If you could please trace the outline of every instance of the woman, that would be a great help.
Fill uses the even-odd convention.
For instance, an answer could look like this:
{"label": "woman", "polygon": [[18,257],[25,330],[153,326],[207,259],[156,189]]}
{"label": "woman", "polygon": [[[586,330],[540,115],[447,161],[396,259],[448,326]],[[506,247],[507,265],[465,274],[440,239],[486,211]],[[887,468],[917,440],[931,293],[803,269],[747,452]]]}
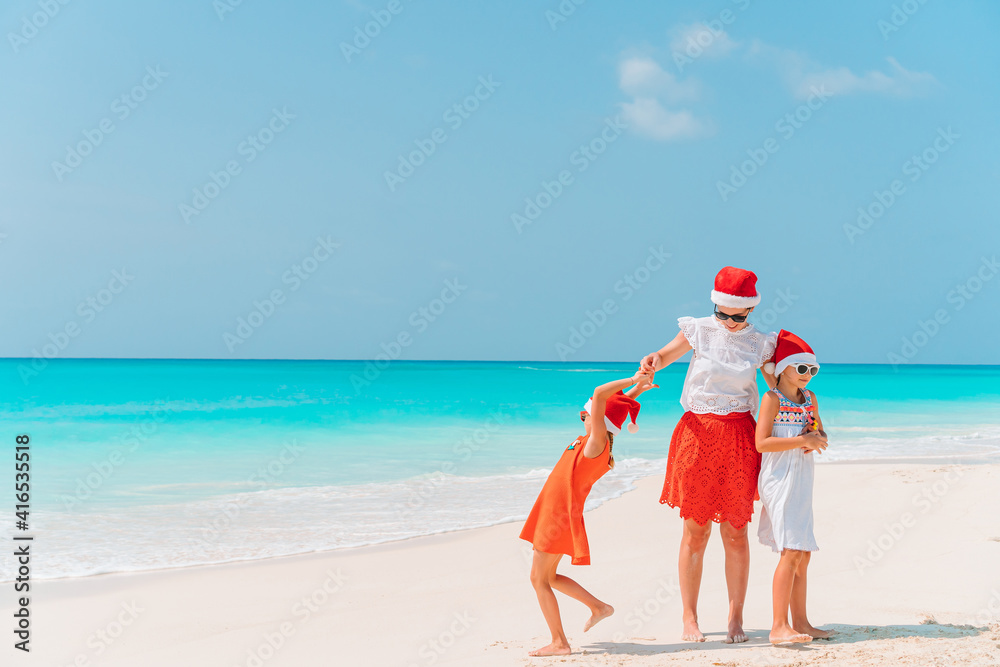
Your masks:
{"label": "woman", "polygon": [[[743,610],[749,575],[749,545],[746,528],[752,516],[761,458],[755,447],[755,416],[758,406],[757,370],[773,355],[777,335],[761,333],[745,320],[760,301],[754,272],[727,266],[717,274],[711,298],[716,307],[713,316],[701,318],[679,317],[680,332],[667,346],[643,359],[640,366],[647,372],[661,369],[693,349],[680,401],[685,411],[671,437],[665,481],[660,502],[679,508],[684,524],[679,559],[679,573],[683,610],[683,640],[705,641],[698,623],[697,606],[704,552],[711,533],[711,521],[719,523],[726,556],[726,577],[730,603],[726,643],[747,641],[743,626]],[[775,386],[774,376],[763,373],[769,387]]]}

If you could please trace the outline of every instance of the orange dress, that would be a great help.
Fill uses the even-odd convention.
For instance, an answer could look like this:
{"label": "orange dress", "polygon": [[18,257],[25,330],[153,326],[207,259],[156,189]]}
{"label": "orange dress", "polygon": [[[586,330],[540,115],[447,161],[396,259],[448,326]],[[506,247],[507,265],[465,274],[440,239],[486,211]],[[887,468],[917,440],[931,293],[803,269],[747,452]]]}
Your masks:
{"label": "orange dress", "polygon": [[532,543],[535,549],[547,553],[570,555],[573,565],[590,565],[590,554],[583,516],[584,504],[594,483],[609,470],[610,453],[607,442],[601,454],[591,460],[583,455],[588,436],[579,437],[566,449],[550,474],[531,511],[520,534],[520,538]]}

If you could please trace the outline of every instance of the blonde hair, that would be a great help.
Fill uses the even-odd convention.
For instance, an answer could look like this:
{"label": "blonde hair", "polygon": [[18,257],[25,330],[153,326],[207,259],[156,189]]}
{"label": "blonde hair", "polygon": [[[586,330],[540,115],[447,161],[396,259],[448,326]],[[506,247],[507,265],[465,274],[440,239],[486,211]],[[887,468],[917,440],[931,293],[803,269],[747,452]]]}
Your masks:
{"label": "blonde hair", "polygon": [[615,465],[614,463],[613,450],[613,446],[614,434],[608,431],[607,435],[609,443],[609,468],[613,469]]}

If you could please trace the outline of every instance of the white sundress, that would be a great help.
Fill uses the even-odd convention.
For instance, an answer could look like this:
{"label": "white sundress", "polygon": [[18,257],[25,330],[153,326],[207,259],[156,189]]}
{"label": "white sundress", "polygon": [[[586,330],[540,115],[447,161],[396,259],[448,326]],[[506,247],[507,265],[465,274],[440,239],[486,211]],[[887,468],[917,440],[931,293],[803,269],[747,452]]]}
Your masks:
{"label": "white sundress", "polygon": [[[818,551],[813,531],[813,517],[812,504],[814,480],[814,453],[808,453],[799,448],[763,453],[757,489],[763,505],[758,530],[759,541],[779,553],[786,549],[809,551]],[[806,412],[814,412],[811,392],[806,391],[806,401],[802,404],[792,402],[777,389],[773,389],[780,401],[779,411],[772,428],[772,437],[794,437],[800,434],[806,421]]]}

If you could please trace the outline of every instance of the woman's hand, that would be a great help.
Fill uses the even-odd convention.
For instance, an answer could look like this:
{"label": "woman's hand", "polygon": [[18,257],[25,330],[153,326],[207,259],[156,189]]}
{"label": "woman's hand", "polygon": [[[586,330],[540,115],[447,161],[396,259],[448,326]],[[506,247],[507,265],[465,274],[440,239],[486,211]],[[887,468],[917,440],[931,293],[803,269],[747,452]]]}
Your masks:
{"label": "woman's hand", "polygon": [[657,353],[651,353],[643,358],[640,363],[640,372],[654,374],[656,369],[655,365],[659,362],[659,357]]}

